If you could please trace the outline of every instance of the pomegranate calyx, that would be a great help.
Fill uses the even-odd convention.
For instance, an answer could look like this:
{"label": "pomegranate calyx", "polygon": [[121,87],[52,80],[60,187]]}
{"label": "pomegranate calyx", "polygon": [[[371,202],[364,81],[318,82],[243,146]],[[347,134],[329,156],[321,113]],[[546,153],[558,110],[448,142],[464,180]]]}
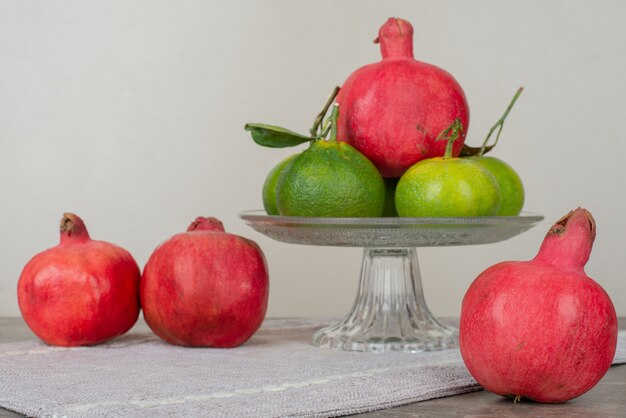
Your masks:
{"label": "pomegranate calyx", "polygon": [[549,232],[554,235],[561,235],[566,232],[568,222],[572,217],[575,213],[579,213],[586,218],[589,223],[589,229],[591,233],[593,238],[595,238],[596,227],[595,220],[589,211],[583,208],[579,207],[575,210],[571,211],[556,222],[551,228]]}
{"label": "pomegranate calyx", "polygon": [[222,222],[216,218],[212,217],[197,217],[189,226],[187,229],[187,232],[196,231],[204,231],[225,232]]}
{"label": "pomegranate calyx", "polygon": [[85,225],[82,219],[78,215],[71,213],[67,212],[63,214],[60,223],[61,243],[69,239],[74,240],[85,240],[90,238],[89,234]]}
{"label": "pomegranate calyx", "polygon": [[596,235],[596,226],[594,218],[588,210],[579,207],[579,208],[569,212],[557,221],[549,230],[543,242],[535,259],[536,260],[557,266],[565,270],[570,270],[583,271],[585,265],[589,258]]}
{"label": "pomegranate calyx", "polygon": [[394,58],[406,58],[413,59],[413,28],[409,21],[399,18],[392,17],[380,28],[378,36],[373,43],[380,43],[381,51],[383,59]]}
{"label": "pomegranate calyx", "polygon": [[[393,20],[397,25],[398,29],[398,33],[401,37],[402,35],[402,27],[400,23],[400,20],[402,19],[396,18],[389,18],[388,22],[392,22]],[[379,36],[374,39],[373,43],[377,44],[380,43],[380,36]]]}

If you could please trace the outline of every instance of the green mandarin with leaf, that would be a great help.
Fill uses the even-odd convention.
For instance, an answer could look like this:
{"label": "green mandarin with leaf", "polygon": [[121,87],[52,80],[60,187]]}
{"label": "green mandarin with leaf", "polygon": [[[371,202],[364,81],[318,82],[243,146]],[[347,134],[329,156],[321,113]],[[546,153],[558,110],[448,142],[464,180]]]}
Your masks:
{"label": "green mandarin with leaf", "polygon": [[400,179],[396,188],[395,201],[398,214],[402,217],[459,217],[492,216],[497,213],[500,203],[500,193],[498,185],[493,175],[479,164],[467,158],[452,158],[452,143],[464,133],[461,122],[457,119],[450,127],[442,132],[438,139],[448,141],[444,156],[420,161],[408,169]]}
{"label": "green mandarin with leaf", "polygon": [[264,207],[269,214],[279,214],[284,216],[339,217],[378,217],[382,215],[385,202],[385,183],[374,164],[348,143],[337,141],[337,120],[339,113],[339,106],[334,104],[329,119],[323,120],[338,91],[337,87],[316,119],[308,137],[283,128],[264,124],[247,124],[245,129],[251,132],[253,140],[259,145],[277,148],[297,145],[309,141],[309,147],[301,153],[280,162],[267,176],[263,190]]}

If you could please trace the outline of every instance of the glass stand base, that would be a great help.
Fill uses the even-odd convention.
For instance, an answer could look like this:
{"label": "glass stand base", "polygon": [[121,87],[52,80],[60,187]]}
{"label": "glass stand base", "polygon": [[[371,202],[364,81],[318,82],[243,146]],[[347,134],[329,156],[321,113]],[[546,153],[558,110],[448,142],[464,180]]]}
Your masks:
{"label": "glass stand base", "polygon": [[412,248],[365,248],[357,297],[351,310],[341,322],[317,331],[313,338],[313,344],[317,346],[352,351],[384,352],[389,351],[411,352],[434,351],[458,347],[458,330],[443,325],[436,320],[427,307],[423,294],[416,249]]}

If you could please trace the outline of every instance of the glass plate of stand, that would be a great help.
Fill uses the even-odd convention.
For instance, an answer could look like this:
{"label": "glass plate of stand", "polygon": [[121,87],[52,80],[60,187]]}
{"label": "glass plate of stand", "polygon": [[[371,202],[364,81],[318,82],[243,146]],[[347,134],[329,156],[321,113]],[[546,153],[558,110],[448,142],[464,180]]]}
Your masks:
{"label": "glass plate of stand", "polygon": [[341,350],[382,352],[389,351],[419,352],[439,350],[458,347],[458,331],[439,322],[428,309],[422,290],[416,247],[436,247],[487,244],[506,240],[528,230],[543,220],[543,215],[523,211],[520,216],[447,218],[333,218],[271,216],[261,210],[241,212],[240,217],[255,230],[277,241],[293,244],[327,246],[364,247],[359,287],[353,307],[342,321],[320,330],[313,336],[313,345]]}

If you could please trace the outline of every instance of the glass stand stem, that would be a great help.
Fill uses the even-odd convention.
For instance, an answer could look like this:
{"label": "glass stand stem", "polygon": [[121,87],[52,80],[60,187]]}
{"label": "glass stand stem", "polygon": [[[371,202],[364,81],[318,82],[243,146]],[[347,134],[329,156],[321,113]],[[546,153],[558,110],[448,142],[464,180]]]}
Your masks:
{"label": "glass stand stem", "polygon": [[353,307],[343,320],[336,324],[320,330],[314,335],[313,344],[318,346],[353,351],[400,351],[409,352],[432,351],[458,347],[458,334],[456,330],[442,325],[436,320],[427,307],[423,294],[416,249],[412,248],[365,248],[364,252],[358,293]]}

